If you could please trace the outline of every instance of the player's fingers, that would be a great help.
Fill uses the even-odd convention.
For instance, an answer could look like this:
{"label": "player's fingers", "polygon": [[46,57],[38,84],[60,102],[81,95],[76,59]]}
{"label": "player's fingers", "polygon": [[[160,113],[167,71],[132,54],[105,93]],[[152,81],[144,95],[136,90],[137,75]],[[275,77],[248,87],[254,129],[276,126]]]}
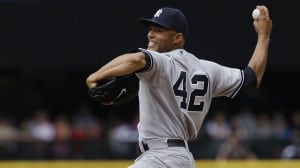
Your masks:
{"label": "player's fingers", "polygon": [[263,9],[265,13],[266,19],[270,19],[269,15],[269,11],[267,7],[266,6],[262,6],[262,10]]}
{"label": "player's fingers", "polygon": [[260,10],[261,14],[260,19],[263,19],[261,20],[265,19],[269,20],[270,19],[269,14],[268,8],[267,7],[263,5],[260,5],[255,8],[258,8]]}

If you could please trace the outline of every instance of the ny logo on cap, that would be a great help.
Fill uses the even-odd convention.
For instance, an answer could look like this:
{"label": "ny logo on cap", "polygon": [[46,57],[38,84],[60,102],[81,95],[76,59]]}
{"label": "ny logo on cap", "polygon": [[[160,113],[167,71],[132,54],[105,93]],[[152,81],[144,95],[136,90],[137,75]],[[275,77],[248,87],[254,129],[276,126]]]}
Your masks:
{"label": "ny logo on cap", "polygon": [[162,9],[160,9],[155,13],[154,17],[159,17],[162,12]]}

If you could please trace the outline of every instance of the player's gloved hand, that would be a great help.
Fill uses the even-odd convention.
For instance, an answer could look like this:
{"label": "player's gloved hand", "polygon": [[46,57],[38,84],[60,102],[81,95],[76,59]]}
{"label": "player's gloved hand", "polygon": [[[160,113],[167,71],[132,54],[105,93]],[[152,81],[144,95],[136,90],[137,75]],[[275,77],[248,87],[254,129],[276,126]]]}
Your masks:
{"label": "player's gloved hand", "polygon": [[88,95],[95,101],[103,105],[108,105],[119,106],[133,99],[137,95],[139,87],[139,81],[135,74],[129,74],[129,75],[114,77],[110,77],[105,79],[98,82],[96,87],[92,88],[88,90]]}

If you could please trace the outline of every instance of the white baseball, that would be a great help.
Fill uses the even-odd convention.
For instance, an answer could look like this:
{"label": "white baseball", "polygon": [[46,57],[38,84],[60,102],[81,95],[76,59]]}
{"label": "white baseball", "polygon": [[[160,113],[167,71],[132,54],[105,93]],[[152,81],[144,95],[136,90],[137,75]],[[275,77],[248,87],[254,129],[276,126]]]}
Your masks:
{"label": "white baseball", "polygon": [[256,10],[255,8],[252,12],[252,18],[255,20],[259,20],[260,14],[260,10],[256,8]]}

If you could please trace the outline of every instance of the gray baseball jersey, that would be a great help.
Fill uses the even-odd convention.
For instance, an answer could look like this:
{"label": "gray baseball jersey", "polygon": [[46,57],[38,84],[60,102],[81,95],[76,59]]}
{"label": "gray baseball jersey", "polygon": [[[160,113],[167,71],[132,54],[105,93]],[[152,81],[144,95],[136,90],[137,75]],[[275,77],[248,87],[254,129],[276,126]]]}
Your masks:
{"label": "gray baseball jersey", "polygon": [[234,97],[242,86],[244,77],[243,71],[239,69],[222,66],[216,63],[210,61],[199,59],[192,54],[183,49],[178,49],[164,53],[160,53],[143,49],[139,49],[146,54],[147,65],[145,70],[136,74],[140,80],[139,100],[140,108],[140,121],[138,125],[139,133],[139,140],[145,140],[166,138],[190,140],[196,138],[202,124],[203,120],[207,113],[211,104],[212,98],[220,96]]}

